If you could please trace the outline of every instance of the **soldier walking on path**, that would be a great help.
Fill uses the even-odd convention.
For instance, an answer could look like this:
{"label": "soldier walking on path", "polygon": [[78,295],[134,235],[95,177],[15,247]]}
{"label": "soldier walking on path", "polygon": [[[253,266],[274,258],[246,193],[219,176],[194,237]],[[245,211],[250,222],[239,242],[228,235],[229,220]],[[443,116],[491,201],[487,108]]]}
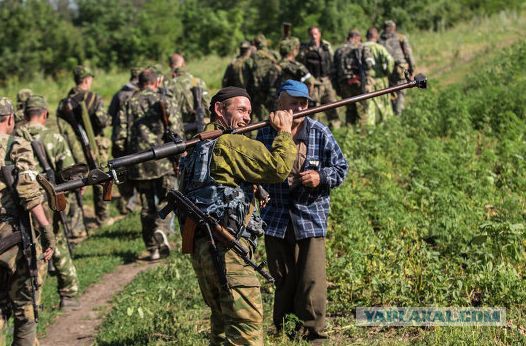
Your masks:
{"label": "soldier walking on path", "polygon": [[[381,45],[377,43],[378,37],[378,32],[376,28],[372,27],[367,32],[367,42],[363,43],[364,53],[367,57],[365,61],[367,67],[366,72],[367,81],[365,87],[366,92],[371,92],[383,89],[388,87],[388,77],[393,70],[394,64],[394,60],[385,48]],[[366,115],[365,119],[359,119],[362,126],[373,126],[384,121],[393,116],[393,111],[390,102],[389,95],[386,94],[366,101]],[[367,54],[364,50],[368,50]]]}
{"label": "soldier walking on path", "polygon": [[[61,172],[65,169],[74,165],[74,160],[65,140],[62,135],[46,127],[46,123],[48,118],[48,105],[43,96],[33,95],[28,98],[25,107],[25,115],[26,123],[17,130],[17,134],[33,144],[31,145],[41,145],[47,162],[53,171],[56,177],[59,177]],[[49,219],[52,220],[53,230],[56,240],[56,247],[52,259],[56,272],[58,283],[58,292],[60,296],[60,308],[75,308],[81,306],[78,300],[79,288],[79,283],[76,269],[73,263],[68,247],[68,241],[65,237],[63,227],[57,214],[53,214],[46,202],[44,205]],[[34,161],[38,163],[39,173],[45,173],[45,167],[39,161],[36,156]]]}
{"label": "soldier walking on path", "polygon": [[239,54],[227,67],[224,74],[222,81],[222,88],[226,87],[231,86],[242,88],[246,88],[249,76],[249,72],[247,67],[246,62],[250,57],[254,51],[255,47],[251,45],[250,41],[242,41],[239,47]]}
{"label": "soldier walking on path", "polygon": [[[406,81],[405,71],[407,71],[412,79],[415,69],[415,63],[411,48],[407,36],[401,34],[397,32],[395,21],[389,20],[384,23],[384,29],[379,39],[379,43],[384,46],[394,59],[395,63],[393,71],[389,76],[389,86],[394,86],[405,83]],[[396,115],[400,115],[403,112],[406,90],[402,90],[395,93],[392,102],[393,110]]]}
{"label": "soldier walking on path", "polygon": [[167,88],[175,99],[175,103],[180,107],[179,111],[183,119],[185,136],[189,138],[202,131],[209,115],[208,110],[206,106],[210,101],[208,89],[205,82],[201,79],[194,76],[188,72],[184,58],[181,54],[173,53],[169,59],[171,74],[171,78],[166,81]]}
{"label": "soldier walking on path", "polygon": [[[73,118],[77,128],[74,128],[73,124],[65,124],[59,121],[59,127],[62,133],[70,145],[74,159],[76,163],[86,163],[92,169],[97,166],[108,161],[111,142],[108,138],[104,136],[103,130],[109,123],[109,117],[104,107],[102,98],[91,90],[92,85],[94,78],[94,74],[88,67],[78,65],[73,72],[74,80],[76,85],[69,91],[67,97],[60,101],[57,111],[58,117],[64,119]],[[101,185],[93,185],[93,197],[96,219],[96,224],[99,226],[103,225],[108,219],[108,205],[103,200],[103,190]],[[82,146],[80,137],[84,137],[88,143],[92,156],[88,156]]]}
{"label": "soldier walking on path", "polygon": [[[292,117],[290,112],[282,111],[270,114],[270,121],[277,134],[269,149],[259,142],[239,134],[225,134],[216,139],[203,141],[197,144],[184,160],[181,191],[204,212],[218,220],[223,226],[228,228],[248,251],[248,256],[252,258],[256,248],[256,239],[263,233],[261,221],[256,222],[250,204],[254,202],[253,184],[265,183],[277,183],[285,180],[292,167],[296,151],[290,132]],[[217,243],[217,253],[213,253],[205,227],[194,228],[192,262],[204,300],[211,309],[211,345],[263,345],[263,308],[259,281],[253,268],[247,266],[240,256],[230,248],[221,243]],[[221,129],[225,130],[234,129],[248,125],[251,120],[251,108],[250,97],[244,88],[228,87],[220,90],[212,99],[210,106],[212,123],[208,124],[206,130]],[[187,220],[181,220],[185,231],[191,223]],[[226,284],[222,283],[226,277]]]}
{"label": "soldier walking on path", "polygon": [[[108,113],[112,120],[112,141],[115,141],[115,132],[119,125],[119,121],[118,114],[119,110],[133,94],[139,90],[138,83],[138,76],[140,72],[140,68],[132,68],[130,71],[130,79],[128,83],[121,87],[121,88],[113,97],[108,110]],[[117,207],[120,213],[124,215],[128,213],[129,210],[133,210],[133,206],[129,205],[135,194],[133,187],[129,181],[126,180],[117,185],[120,196]],[[115,158],[125,155],[128,153],[119,151],[116,146],[112,146],[112,156]]]}
{"label": "soldier walking on path", "polygon": [[[332,59],[333,55],[330,43],[322,38],[320,29],[316,26],[311,26],[309,30],[310,41],[302,45],[299,61],[304,64],[316,80],[314,91],[310,97],[317,103],[322,105],[336,101],[336,94],[333,88],[331,80],[332,73]],[[329,127],[333,129],[342,126],[336,109],[334,109],[326,112],[327,121],[329,122]]]}
{"label": "soldier walking on path", "polygon": [[[52,257],[55,247],[55,240],[52,228],[46,216],[42,205],[43,197],[36,179],[36,165],[30,143],[23,139],[12,135],[15,123],[14,110],[11,102],[6,98],[0,98],[0,166],[7,175],[12,172],[7,166],[14,167],[15,176],[0,175],[0,328],[0,344],[5,346],[5,338],[8,328],[7,322],[11,315],[14,319],[13,345],[37,345],[36,326],[41,298],[42,286],[47,270],[47,263]],[[28,217],[33,217],[34,221],[33,225],[38,228],[38,232],[32,229]]]}
{"label": "soldier walking on path", "polygon": [[[163,77],[161,73],[153,68],[147,68],[139,74],[139,91],[132,95],[119,111],[119,119],[118,126],[115,131],[114,144],[119,151],[130,153],[146,150],[152,147],[164,144],[164,138],[166,131],[171,131],[182,138],[182,119],[177,105],[174,98],[160,93],[159,89],[163,82]],[[141,204],[141,215],[142,235],[150,260],[155,260],[169,255],[170,247],[166,236],[170,230],[170,221],[160,219],[158,212],[164,205],[167,192],[176,186],[174,167],[171,161],[167,158],[161,160],[151,161],[131,166],[128,172],[128,178],[136,190]],[[166,126],[163,117],[167,118]]]}

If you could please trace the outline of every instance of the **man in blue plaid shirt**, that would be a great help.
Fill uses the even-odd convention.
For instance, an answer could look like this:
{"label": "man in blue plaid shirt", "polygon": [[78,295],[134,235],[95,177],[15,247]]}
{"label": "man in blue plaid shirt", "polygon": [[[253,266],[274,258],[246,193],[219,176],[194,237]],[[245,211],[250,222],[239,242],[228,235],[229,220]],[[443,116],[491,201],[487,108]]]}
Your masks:
{"label": "man in blue plaid shirt", "polygon": [[[324,335],[327,294],[327,285],[325,265],[325,240],[330,203],[330,190],[343,182],[348,170],[348,164],[329,129],[318,121],[308,117],[293,120],[292,133],[298,152],[292,171],[287,180],[280,184],[263,185],[270,195],[270,202],[261,212],[262,219],[266,222],[265,241],[269,270],[276,281],[273,320],[278,331],[282,329],[284,319],[287,314],[294,314],[302,321],[303,329],[301,335],[306,339],[313,342],[323,341]],[[282,84],[279,91],[278,109],[296,112],[306,109],[310,99],[307,86],[299,81],[289,80]],[[259,132],[257,138],[270,148],[277,132],[268,126]]]}

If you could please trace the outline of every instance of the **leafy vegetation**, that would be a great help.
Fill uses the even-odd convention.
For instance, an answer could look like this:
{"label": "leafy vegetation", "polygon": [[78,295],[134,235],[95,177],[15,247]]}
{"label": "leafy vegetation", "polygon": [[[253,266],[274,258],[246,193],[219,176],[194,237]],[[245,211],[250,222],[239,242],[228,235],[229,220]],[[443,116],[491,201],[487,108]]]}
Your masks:
{"label": "leafy vegetation", "polygon": [[426,0],[412,1],[402,0],[356,1],[352,3],[346,0],[260,0],[222,1],[200,0],[137,0],[133,1],[117,0],[6,0],[0,2],[0,16],[3,26],[0,36],[0,82],[14,77],[27,79],[39,74],[56,76],[78,63],[87,63],[107,70],[113,67],[127,68],[144,64],[148,61],[164,61],[169,53],[176,49],[191,57],[214,54],[222,56],[234,54],[241,39],[250,39],[257,33],[262,32],[269,36],[276,44],[280,36],[280,26],[283,21],[292,22],[295,34],[302,39],[306,38],[309,25],[320,24],[326,38],[334,42],[342,41],[347,31],[354,27],[364,30],[371,25],[381,25],[385,19],[395,19],[403,30],[443,30],[459,22],[478,16],[490,15],[504,10],[518,11],[522,9],[524,0],[487,0],[483,1],[467,0]]}
{"label": "leafy vegetation", "polygon": [[[526,188],[525,170],[526,96],[526,43],[522,42],[502,51],[486,66],[460,84],[443,88],[432,87],[427,91],[411,90],[411,105],[400,119],[393,119],[365,137],[348,128],[335,133],[350,163],[350,172],[344,186],[333,192],[328,242],[329,308],[329,333],[334,344],[362,343],[385,344],[521,344],[526,342],[525,288],[526,252],[525,232],[526,200],[523,192]],[[199,297],[199,291],[188,260],[176,253],[166,265],[142,275],[118,297],[116,306],[105,322],[97,340],[99,345],[172,343],[181,344],[206,344],[207,309]],[[353,309],[358,306],[501,306],[507,309],[507,327],[363,328],[354,325]],[[279,335],[266,338],[269,344],[291,344]],[[264,288],[267,310],[272,300],[270,289]],[[266,310],[266,326],[270,330],[270,311]],[[147,316],[151,312],[156,318]]]}

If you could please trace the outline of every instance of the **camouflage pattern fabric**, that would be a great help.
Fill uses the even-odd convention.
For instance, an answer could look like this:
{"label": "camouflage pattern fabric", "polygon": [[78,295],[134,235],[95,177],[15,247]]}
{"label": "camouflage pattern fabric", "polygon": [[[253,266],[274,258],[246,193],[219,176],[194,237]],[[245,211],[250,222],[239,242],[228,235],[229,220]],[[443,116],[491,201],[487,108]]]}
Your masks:
{"label": "camouflage pattern fabric", "polygon": [[[96,159],[98,164],[104,164],[108,161],[111,142],[108,138],[104,137],[104,128],[109,124],[109,117],[105,109],[102,98],[96,94],[90,91],[84,91],[77,87],[73,87],[68,93],[68,98],[71,98],[77,102],[79,106],[73,108],[78,124],[83,124],[81,113],[80,101],[85,103],[95,136],[95,145],[99,155]],[[61,133],[66,139],[70,147],[75,163],[86,163],[81,144],[70,125],[61,119],[57,117],[57,122]],[[100,225],[108,216],[108,205],[103,200],[102,186],[95,185],[93,188],[93,193],[94,207],[97,221]],[[57,113],[62,112],[66,99],[61,100],[57,109]]]}
{"label": "camouflage pattern fabric", "polygon": [[[19,246],[15,246],[0,256],[0,345],[6,345],[5,338],[8,331],[7,321],[11,315],[14,319],[14,328],[13,345],[37,345],[36,332],[37,325],[34,316],[30,277],[26,260]],[[36,292],[36,301],[39,306],[41,301],[42,288],[47,272],[47,263],[40,260],[37,265],[38,267],[38,285],[39,289]],[[16,231],[16,226],[11,222],[0,222],[0,239],[11,234]],[[38,240],[36,246],[37,259],[42,252]]]}
{"label": "camouflage pattern fabric", "polygon": [[248,83],[249,73],[246,63],[250,56],[239,56],[234,59],[227,67],[223,76],[222,83],[222,87],[235,86],[235,87],[246,88]]}
{"label": "camouflage pattern fabric", "polygon": [[[171,130],[183,138],[184,134],[183,132],[182,117],[174,97],[169,95],[163,96],[159,92],[146,88],[134,94],[119,111],[119,126],[115,129],[114,145],[120,151],[126,153],[132,153],[141,151],[164,144],[163,138],[164,130],[160,103],[162,98],[170,122]],[[128,176],[130,180],[151,180],[159,178],[167,174],[173,174],[173,167],[169,159],[162,159],[131,166],[129,170]]]}
{"label": "camouflage pattern fabric", "polygon": [[309,89],[315,84],[315,80],[304,65],[297,61],[293,60],[285,59],[281,59],[278,64],[280,68],[280,75],[278,81],[277,86],[281,85],[285,81],[290,79],[300,81],[308,85]]}
{"label": "camouflage pattern fabric", "polygon": [[[232,251],[226,251],[224,247],[218,246],[221,261],[225,269],[228,283],[230,289],[226,290],[221,286],[218,274],[210,252],[208,239],[204,237],[195,240],[194,251],[192,258],[192,264],[197,276],[202,295],[206,303],[211,309],[211,336],[210,345],[263,345],[263,308],[260,290],[260,284],[252,268],[246,266],[241,258]],[[253,257],[253,248],[246,239],[241,237],[240,241],[244,247],[251,250],[250,257]]]}
{"label": "camouflage pattern fabric", "polygon": [[18,91],[16,99],[15,125],[15,128],[19,126],[25,122],[24,115],[25,102],[33,93],[31,89],[22,89]]}
{"label": "camouflage pattern fabric", "polygon": [[[380,37],[379,43],[384,46],[394,59],[395,63],[393,71],[389,76],[389,85],[392,86],[403,84],[406,80],[404,72],[406,69],[411,75],[415,70],[415,62],[410,44],[406,36],[396,32],[390,33],[383,32]],[[404,103],[405,95],[407,90],[401,90],[393,94],[392,103],[393,109],[396,115],[400,115],[404,107]]]}
{"label": "camouflage pattern fabric", "polygon": [[[394,65],[394,60],[384,47],[377,43],[373,42],[364,42],[363,47],[371,52],[367,54],[366,65],[367,65],[366,74],[367,78],[366,87],[366,91],[371,92],[386,88],[388,87],[388,75],[392,72]],[[386,120],[394,115],[390,102],[389,95],[384,95],[366,101],[366,112],[365,119],[360,119],[361,126],[373,126]]]}
{"label": "camouflage pattern fabric", "polygon": [[[176,70],[177,76],[174,78],[167,78],[165,85],[168,89],[175,100],[175,103],[180,107],[179,112],[181,115],[184,123],[196,123],[196,116],[194,106],[194,98],[192,92],[192,88],[197,87],[202,89],[201,105],[205,111],[205,118],[210,118],[210,111],[207,109],[211,99],[205,82],[189,73],[185,68],[179,68]],[[192,136],[197,132],[193,131],[190,135]]]}
{"label": "camouflage pattern fabric", "polygon": [[[332,72],[332,48],[328,41],[322,40],[320,46],[316,48],[315,43],[311,42],[302,45],[298,60],[305,65],[316,80],[313,89],[309,91],[311,97],[317,105],[321,105],[334,102],[336,101],[336,95],[330,79]],[[324,113],[331,129],[339,128],[341,124],[337,110],[333,109]],[[318,120],[321,120],[321,115],[319,113],[314,117]]]}
{"label": "camouflage pattern fabric", "polygon": [[[64,234],[63,226],[59,221],[58,214],[51,217],[52,213],[45,202],[45,208],[47,212],[49,220],[53,220],[53,229],[57,243],[52,260],[57,272],[58,284],[58,292],[61,297],[77,297],[79,289],[79,283],[76,270],[67,247],[67,243]],[[61,135],[38,123],[28,122],[16,132],[28,141],[39,140],[43,145],[47,156],[48,162],[58,176],[62,170],[74,164],[73,158],[65,140]],[[70,219],[68,219],[68,226],[72,229],[76,225],[72,225]],[[43,172],[43,167],[40,167],[40,172]],[[38,162],[36,156],[34,161]],[[66,214],[70,210],[65,210]]]}
{"label": "camouflage pattern fabric", "polygon": [[274,52],[264,47],[255,52],[246,62],[246,67],[249,72],[249,77],[247,85],[247,90],[251,97],[252,112],[258,121],[265,120],[269,113],[275,109],[276,84],[280,73],[279,67],[277,63],[279,59],[278,55]]}

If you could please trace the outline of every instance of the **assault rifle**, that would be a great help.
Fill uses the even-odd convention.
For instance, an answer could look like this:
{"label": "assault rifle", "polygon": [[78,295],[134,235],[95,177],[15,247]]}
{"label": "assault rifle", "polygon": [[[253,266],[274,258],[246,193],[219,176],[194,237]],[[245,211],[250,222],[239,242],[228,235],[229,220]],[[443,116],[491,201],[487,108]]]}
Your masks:
{"label": "assault rifle", "polygon": [[[85,178],[70,181],[54,186],[47,181],[43,175],[36,177],[48,194],[48,200],[52,209],[64,204],[64,192],[77,189],[85,186],[99,184],[104,185],[105,191],[104,196],[106,200],[111,200],[111,188],[114,180],[118,185],[125,172],[124,169],[129,166],[153,160],[158,160],[169,157],[179,155],[203,140],[215,139],[224,134],[241,134],[257,130],[270,125],[269,119],[243,127],[234,129],[224,130],[219,129],[211,131],[201,132],[191,139],[186,141],[172,142],[151,148],[147,150],[132,154],[127,155],[110,160],[107,164],[107,171],[98,168],[91,170]],[[414,79],[405,83],[380,90],[340,100],[335,102],[304,110],[294,114],[292,118],[300,118],[368,99],[410,88],[418,88],[423,89],[427,88],[427,78],[423,75],[419,74]]]}
{"label": "assault rifle", "polygon": [[18,223],[18,230],[21,236],[22,244],[22,251],[27,264],[26,264],[29,271],[31,287],[31,297],[35,322],[38,322],[39,310],[37,302],[37,292],[39,288],[38,281],[38,267],[35,241],[31,227],[31,222],[29,212],[21,205],[19,196],[16,190],[16,185],[15,181],[16,169],[14,165],[6,165],[1,168],[1,172],[17,207]]}
{"label": "assault rifle", "polygon": [[[167,196],[167,205],[158,213],[163,220],[172,212],[177,210],[179,215],[190,219],[193,224],[193,229],[196,228],[206,232],[210,241],[210,245],[215,265],[221,280],[221,285],[227,285],[225,273],[222,263],[219,259],[219,253],[216,245],[216,241],[224,244],[231,249],[243,259],[245,263],[263,276],[269,282],[273,284],[274,280],[270,274],[262,268],[266,265],[265,261],[258,265],[250,259],[250,253],[235,237],[230,230],[221,225],[216,219],[208,215],[201,210],[196,205],[180,192],[176,190],[171,190]],[[193,248],[193,231],[190,237],[191,240],[185,239],[192,243],[184,245],[183,251],[185,247]]]}
{"label": "assault rifle", "polygon": [[[39,163],[44,170],[47,180],[51,183],[56,185],[56,176],[54,171],[49,164],[46,153],[45,153],[42,142],[34,139],[31,143],[32,148],[37,158]],[[55,211],[55,213],[58,217],[63,227],[64,236],[65,238],[70,256],[74,255],[73,254],[73,246],[70,240],[73,236],[66,219],[66,216],[64,210],[59,211]],[[48,263],[52,263],[51,261]]]}

